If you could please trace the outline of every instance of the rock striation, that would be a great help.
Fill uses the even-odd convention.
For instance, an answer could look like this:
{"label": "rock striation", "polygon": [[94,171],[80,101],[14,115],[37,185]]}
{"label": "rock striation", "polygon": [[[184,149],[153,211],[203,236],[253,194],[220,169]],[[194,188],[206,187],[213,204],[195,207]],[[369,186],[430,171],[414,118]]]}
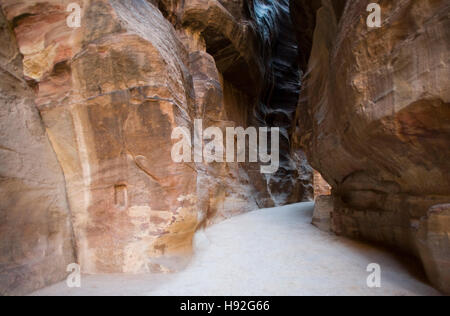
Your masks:
{"label": "rock striation", "polygon": [[[293,147],[304,149],[312,166],[320,172],[333,189],[334,208],[332,218],[334,231],[340,234],[385,243],[416,255],[421,259],[432,282],[443,291],[450,293],[449,273],[450,269],[449,227],[446,206],[450,200],[450,91],[449,87],[450,69],[450,3],[444,0],[430,1],[377,1],[382,9],[382,28],[369,28],[366,23],[368,1],[347,1],[344,11],[341,1],[323,0],[319,9],[312,8],[311,16],[316,12],[314,33],[306,32],[303,27],[298,30],[299,39],[312,39],[311,51],[304,47],[300,54],[310,56],[306,72],[305,84],[297,111],[297,127],[293,133]],[[292,12],[294,19],[302,16],[300,0],[292,0],[291,5],[299,12]]]}

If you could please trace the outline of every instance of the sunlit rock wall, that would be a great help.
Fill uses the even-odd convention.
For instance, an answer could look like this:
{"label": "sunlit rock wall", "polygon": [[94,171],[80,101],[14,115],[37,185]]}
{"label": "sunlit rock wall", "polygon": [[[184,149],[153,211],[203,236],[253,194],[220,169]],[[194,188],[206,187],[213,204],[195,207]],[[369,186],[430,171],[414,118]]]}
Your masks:
{"label": "sunlit rock wall", "polygon": [[[56,272],[32,288],[40,287],[62,277],[67,261],[79,262],[83,273],[131,273],[175,271],[185,266],[192,252],[192,237],[198,228],[247,211],[289,202],[297,202],[311,197],[311,171],[301,151],[291,151],[288,138],[289,120],[294,111],[300,85],[298,68],[295,63],[295,47],[287,3],[267,2],[266,14],[271,17],[273,24],[262,23],[259,11],[263,4],[243,1],[205,1],[85,0],[77,2],[81,8],[81,23],[79,28],[69,28],[67,7],[74,0],[1,0],[0,4],[7,21],[5,25],[15,34],[5,41],[17,46],[21,55],[17,60],[16,80],[27,83],[19,94],[28,98],[30,108],[43,128],[42,139],[56,155],[58,163],[54,168],[66,186],[57,186],[65,200],[55,200],[66,213],[57,216],[58,224],[51,232],[62,259],[54,260],[52,267]],[[203,119],[204,127],[215,126],[220,127],[279,126],[282,130],[281,167],[279,173],[269,177],[260,173],[260,163],[174,163],[171,158],[171,150],[176,140],[170,139],[174,127],[186,127],[193,132],[194,119]],[[22,229],[8,219],[10,215],[7,209],[0,224],[9,227],[5,232]],[[35,162],[46,172],[45,155],[37,152]],[[66,221],[69,207],[72,221]],[[37,257],[33,253],[27,260],[31,262]],[[31,229],[33,221],[22,228]],[[39,242],[44,243],[49,239],[43,236]],[[41,219],[50,225],[53,219]],[[15,205],[24,213],[22,204]],[[32,246],[33,252],[42,248]],[[34,276],[34,271],[23,273]]]}

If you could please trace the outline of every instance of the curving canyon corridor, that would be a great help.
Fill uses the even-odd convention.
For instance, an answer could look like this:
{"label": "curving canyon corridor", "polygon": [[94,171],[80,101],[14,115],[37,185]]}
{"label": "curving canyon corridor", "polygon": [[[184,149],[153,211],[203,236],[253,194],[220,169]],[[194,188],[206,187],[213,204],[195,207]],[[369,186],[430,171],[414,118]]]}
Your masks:
{"label": "curving canyon corridor", "polygon": [[174,295],[272,296],[321,295],[450,295],[450,0],[0,0],[0,296],[45,295],[147,295],[151,296]]}
{"label": "curving canyon corridor", "polygon": [[[206,296],[287,296],[309,295],[390,296],[441,295],[428,284],[421,268],[414,260],[405,259],[391,251],[323,232],[311,225],[313,203],[301,203],[275,209],[265,209],[251,212],[228,220],[197,233],[194,241],[196,254],[186,269],[178,273],[151,275],[104,275],[82,276],[80,288],[70,288],[63,282],[35,292],[33,295],[60,295],[65,296],[94,295],[121,295]],[[368,288],[367,281],[371,273],[367,271],[368,265],[374,263],[379,264],[381,268],[381,287]]]}

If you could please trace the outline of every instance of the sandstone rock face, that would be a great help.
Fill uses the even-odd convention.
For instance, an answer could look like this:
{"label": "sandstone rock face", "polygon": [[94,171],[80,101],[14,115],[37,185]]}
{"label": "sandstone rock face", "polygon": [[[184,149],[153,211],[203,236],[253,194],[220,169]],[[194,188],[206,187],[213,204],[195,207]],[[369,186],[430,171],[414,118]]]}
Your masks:
{"label": "sandstone rock face", "polygon": [[316,198],[322,196],[326,196],[331,195],[331,186],[326,182],[318,171],[314,170],[313,187],[314,185],[314,197]]}
{"label": "sandstone rock face", "polygon": [[[277,126],[281,129],[280,150],[280,170],[262,180],[258,168],[243,166],[259,192],[257,200],[259,206],[281,205],[298,201],[300,197],[306,201],[312,198],[312,171],[302,150],[291,150],[289,132],[296,109],[300,86],[300,72],[296,61],[297,55],[297,41],[289,12],[289,1],[207,1],[157,1],[162,11],[182,35],[186,46],[196,49],[203,44],[206,51],[213,56],[223,82],[223,89],[227,119],[245,126]],[[210,107],[211,113],[215,113],[214,107]],[[201,38],[200,44],[193,39]]]}
{"label": "sandstone rock face", "polygon": [[[450,49],[450,3],[444,0],[430,1],[378,1],[382,10],[382,28],[368,28],[366,7],[372,1],[348,1],[342,16],[334,1],[325,0],[317,13],[311,56],[308,65],[306,83],[298,110],[298,127],[293,136],[294,147],[304,148],[313,167],[319,171],[332,186],[335,197],[333,219],[337,233],[386,243],[420,256],[431,279],[438,287],[448,292],[448,235],[450,227],[444,215],[429,215],[428,210],[433,206],[450,202],[450,163],[449,159],[450,137]],[[432,233],[419,236],[416,229],[420,222],[420,227],[428,227]],[[299,37],[305,37],[300,30]]]}
{"label": "sandstone rock face", "polygon": [[450,250],[449,231],[448,227],[450,226],[450,204],[446,204],[444,205],[435,205],[428,211],[427,215],[421,218],[417,234],[419,254],[424,263],[427,274],[432,282],[446,293],[450,293]]}
{"label": "sandstone rock face", "polygon": [[321,230],[325,232],[333,232],[332,225],[332,216],[334,208],[333,196],[329,195],[323,195],[319,196],[315,199],[315,205],[313,215],[312,224]]}
{"label": "sandstone rock face", "polygon": [[[84,5],[82,28],[72,29],[67,26],[65,9],[69,2],[54,2],[50,7],[25,1],[21,5],[4,3],[4,9],[9,20],[15,20],[15,29],[20,50],[29,64],[24,62],[24,74],[38,83],[37,104],[51,141],[64,172],[75,234],[78,258],[83,272],[89,273],[106,272],[139,272],[170,269],[180,264],[189,252],[192,236],[201,218],[196,209],[196,171],[191,166],[173,163],[170,158],[172,129],[177,126],[190,126],[194,108],[192,80],[187,69],[188,57],[171,26],[154,7],[143,1],[136,1],[134,7],[126,7],[122,1],[92,1]],[[51,57],[45,65],[39,61]],[[50,65],[47,70],[38,67]]]}
{"label": "sandstone rock face", "polygon": [[[288,1],[283,1],[279,11],[262,14],[256,12],[264,3],[243,1],[101,0],[85,0],[77,2],[81,8],[81,23],[79,28],[69,28],[67,7],[73,0],[0,0],[1,7],[16,36],[7,42],[16,43],[23,57],[23,69],[17,72],[17,78],[25,78],[35,90],[29,93],[30,103],[34,101],[64,175],[74,234],[74,248],[83,273],[134,273],[175,271],[185,265],[192,251],[192,236],[198,228],[253,209],[309,199],[312,195],[311,170],[301,150],[291,151],[288,134],[298,97],[300,83],[294,34],[289,18]],[[194,119],[203,119],[204,127],[216,126],[224,130],[228,127],[280,126],[282,130],[281,167],[279,173],[272,176],[261,175],[259,164],[227,163],[174,163],[171,158],[171,151],[175,141],[170,136],[175,127],[184,127],[193,132]],[[284,47],[276,34],[286,28],[292,28]],[[59,246],[72,242],[70,236],[60,241]],[[273,88],[273,96],[267,96],[267,88]],[[275,24],[265,25],[268,18]],[[287,91],[287,102],[282,98]]]}
{"label": "sandstone rock face", "polygon": [[38,112],[33,101],[33,92],[23,78],[22,67],[22,59],[18,51],[13,33],[2,12],[0,12],[0,40],[2,44],[0,48],[0,295],[19,295],[62,280],[66,274],[67,265],[76,261],[74,251],[74,241],[69,209],[67,201],[63,173],[48,139]]}
{"label": "sandstone rock face", "polygon": [[[279,172],[269,176],[268,182],[271,194],[279,205],[296,202],[297,196],[302,195],[312,199],[312,192],[311,182],[312,170],[309,166],[303,152],[298,150],[291,150],[289,133],[296,110],[299,97],[301,82],[300,78],[301,74],[297,61],[298,53],[298,47],[295,29],[290,16],[290,5],[288,0],[271,1],[259,0],[250,1],[251,6],[249,10],[256,22],[258,32],[262,40],[263,60],[265,71],[265,77],[254,111],[255,115],[254,124],[280,127],[281,131],[280,148],[281,162]],[[293,187],[293,192],[300,192],[293,195],[288,194]]]}

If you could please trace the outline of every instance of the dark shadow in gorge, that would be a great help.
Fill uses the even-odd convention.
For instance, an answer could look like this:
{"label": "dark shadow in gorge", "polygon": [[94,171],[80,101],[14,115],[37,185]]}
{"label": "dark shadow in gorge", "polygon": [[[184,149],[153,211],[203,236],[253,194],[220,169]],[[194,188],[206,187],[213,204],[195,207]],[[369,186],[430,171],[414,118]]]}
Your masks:
{"label": "dark shadow in gorge", "polygon": [[299,202],[285,193],[291,190],[295,191],[301,189],[305,190],[300,195],[308,198],[312,192],[307,192],[312,179],[312,171],[303,152],[299,151],[295,153],[291,151],[290,132],[295,114],[300,93],[302,73],[297,62],[298,54],[298,45],[294,26],[291,19],[289,0],[254,0],[248,2],[248,11],[255,22],[261,45],[260,50],[264,63],[265,71],[263,84],[257,100],[253,115],[250,122],[257,126],[280,127],[280,168],[276,174],[267,177],[268,187],[271,193],[280,198],[276,201],[279,205]]}
{"label": "dark shadow in gorge", "polygon": [[[251,0],[243,2],[243,8],[236,8],[228,1],[219,1],[229,10],[240,10],[241,14],[236,14],[236,22],[247,27],[249,43],[241,47],[224,33],[223,29],[214,24],[206,26],[201,33],[204,38],[207,52],[213,57],[224,80],[223,87],[225,97],[241,95],[238,99],[246,102],[235,102],[243,108],[236,111],[227,108],[227,112],[244,114],[241,117],[232,117],[236,123],[256,127],[280,127],[280,167],[275,174],[264,176],[264,185],[261,184],[259,170],[250,164],[244,166],[260,192],[268,191],[275,205],[282,205],[311,200],[312,196],[312,171],[302,150],[292,151],[290,136],[300,94],[302,73],[299,68],[298,59],[298,47],[295,29],[291,17],[289,0]],[[273,206],[262,202],[261,207]],[[235,36],[240,37],[240,33],[236,32]],[[189,20],[182,23],[193,23]]]}

